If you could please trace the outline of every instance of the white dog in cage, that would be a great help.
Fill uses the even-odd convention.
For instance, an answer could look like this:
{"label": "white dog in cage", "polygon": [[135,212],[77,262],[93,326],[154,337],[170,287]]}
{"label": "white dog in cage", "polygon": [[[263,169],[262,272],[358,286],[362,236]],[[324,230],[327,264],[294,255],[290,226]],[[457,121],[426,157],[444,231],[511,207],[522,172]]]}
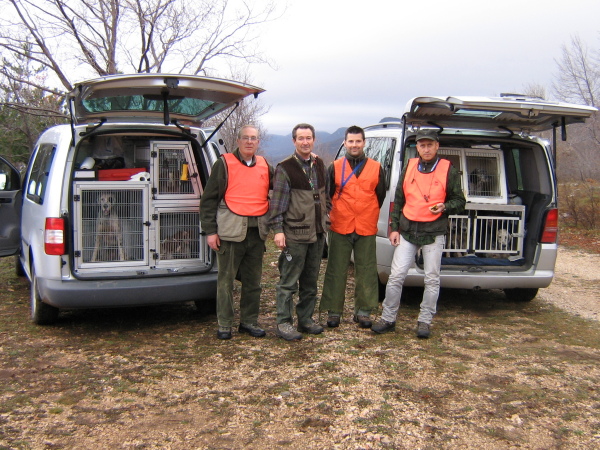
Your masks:
{"label": "white dog in cage", "polygon": [[96,235],[94,248],[91,260],[91,262],[104,261],[125,261],[123,246],[123,236],[119,217],[115,210],[114,203],[115,205],[114,197],[111,193],[103,192],[99,196],[100,211],[96,220],[96,227],[95,231]]}
{"label": "white dog in cage", "polygon": [[[512,245],[512,235],[508,229],[503,228],[499,228],[495,234],[495,238],[493,242],[494,250],[500,250],[505,251],[510,249]],[[487,257],[492,258],[507,258],[509,254],[505,253],[491,253],[486,255]]]}

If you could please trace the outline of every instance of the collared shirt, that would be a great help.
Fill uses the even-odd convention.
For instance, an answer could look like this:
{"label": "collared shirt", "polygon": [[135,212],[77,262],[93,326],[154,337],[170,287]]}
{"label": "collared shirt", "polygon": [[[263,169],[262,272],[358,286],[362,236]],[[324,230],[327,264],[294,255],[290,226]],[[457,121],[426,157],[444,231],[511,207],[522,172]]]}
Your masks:
{"label": "collared shirt", "polygon": [[[462,213],[464,211],[465,199],[461,185],[461,179],[460,175],[454,166],[450,166],[446,190],[445,210],[440,216],[440,220],[444,220],[443,216]],[[390,216],[390,227],[391,231],[400,231],[400,220],[405,202],[403,187],[406,172],[406,168],[401,175],[397,185],[394,200],[394,206]],[[433,222],[423,223],[423,226],[418,226],[419,223],[410,221],[417,229],[421,229],[421,232],[417,233],[402,232],[402,236],[410,242],[416,245],[427,245],[435,242],[435,237],[427,233],[427,229]],[[424,169],[431,171],[436,165],[437,159],[429,163],[425,163]]]}
{"label": "collared shirt", "polygon": [[[207,182],[202,195],[200,206],[200,217],[203,231],[208,235],[217,234],[217,225],[216,218],[218,207],[225,194],[227,187],[227,180],[225,164],[220,157],[214,164],[211,170],[211,174]],[[232,153],[241,161],[243,161],[238,148]],[[273,172],[273,167],[268,163],[270,179],[272,180]],[[256,158],[253,156],[250,166],[256,165]],[[257,219],[252,218],[252,224],[254,227]]]}
{"label": "collared shirt", "polygon": [[[291,186],[290,179],[288,175],[281,165],[278,165],[273,180],[273,192],[270,205],[270,217],[269,224],[274,233],[279,233],[283,232],[283,214],[288,212],[291,192]],[[312,154],[308,160],[304,160],[297,152],[294,152],[294,156],[301,166],[304,172],[308,177],[314,192],[319,189],[315,158]],[[319,200],[315,198],[315,204],[319,205]],[[326,185],[328,185],[328,180],[326,176]],[[321,222],[317,220],[317,227]]]}

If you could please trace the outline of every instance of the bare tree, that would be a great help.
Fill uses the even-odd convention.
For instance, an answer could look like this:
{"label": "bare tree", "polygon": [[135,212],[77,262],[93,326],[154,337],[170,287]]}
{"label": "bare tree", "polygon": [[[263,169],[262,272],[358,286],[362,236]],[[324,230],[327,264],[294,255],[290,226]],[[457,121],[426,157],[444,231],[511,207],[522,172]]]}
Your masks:
{"label": "bare tree", "polygon": [[[216,73],[218,61],[239,60],[247,63],[267,62],[256,46],[258,26],[272,19],[275,14],[275,4],[269,1],[259,8],[249,1],[209,0],[0,0],[0,5],[12,10],[0,20],[0,51],[13,57],[26,57],[54,77],[65,90],[73,89],[74,78],[101,76],[118,73],[147,72],[166,72],[210,75]],[[17,74],[8,69],[3,69],[6,79],[35,84],[32,80],[21,80]],[[23,52],[24,46],[30,49],[28,55]]]}
{"label": "bare tree", "polygon": [[538,83],[529,83],[524,86],[524,93],[529,96],[543,100],[547,98],[546,92],[546,88],[542,85]]}
{"label": "bare tree", "polygon": [[558,73],[555,83],[553,83],[553,89],[558,98],[565,101],[595,106],[600,98],[600,53],[596,51],[590,53],[587,47],[578,36],[571,37],[571,46],[563,45],[561,59],[556,61],[558,68]]}
{"label": "bare tree", "polygon": [[[269,107],[261,102],[260,98],[256,99],[252,98],[246,98],[240,102],[239,106],[234,111],[225,111],[207,121],[205,125],[216,127],[231,114],[219,131],[220,137],[224,140],[226,147],[229,151],[233,151],[237,146],[237,134],[243,125],[251,125],[256,127],[262,140],[266,139],[267,130],[261,125],[259,119],[269,111]],[[250,84],[248,74],[241,71],[232,70],[231,78]],[[260,147],[258,152],[260,153]]]}

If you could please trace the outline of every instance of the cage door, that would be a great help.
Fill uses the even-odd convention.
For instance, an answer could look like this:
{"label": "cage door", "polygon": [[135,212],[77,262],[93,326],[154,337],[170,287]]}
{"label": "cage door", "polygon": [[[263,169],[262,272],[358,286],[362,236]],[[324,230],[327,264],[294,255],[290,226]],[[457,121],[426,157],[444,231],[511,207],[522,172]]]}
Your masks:
{"label": "cage door", "polygon": [[98,268],[120,268],[134,266],[143,266],[148,264],[148,210],[149,184],[140,182],[96,182],[74,182],[74,218],[73,216],[75,269],[81,271],[92,271]]}
{"label": "cage door", "polygon": [[200,180],[197,167],[191,146],[189,142],[167,141],[151,141],[151,156],[152,160],[151,169],[151,176],[153,184],[153,190],[154,198],[159,199],[187,199],[200,198],[201,191]]}
{"label": "cage door", "polygon": [[197,268],[199,262],[211,266],[211,253],[205,237],[201,231],[198,208],[193,207],[188,209],[178,208],[157,208],[153,216],[156,221],[156,239],[158,240],[155,253],[153,257],[157,266],[171,266],[192,265]]}

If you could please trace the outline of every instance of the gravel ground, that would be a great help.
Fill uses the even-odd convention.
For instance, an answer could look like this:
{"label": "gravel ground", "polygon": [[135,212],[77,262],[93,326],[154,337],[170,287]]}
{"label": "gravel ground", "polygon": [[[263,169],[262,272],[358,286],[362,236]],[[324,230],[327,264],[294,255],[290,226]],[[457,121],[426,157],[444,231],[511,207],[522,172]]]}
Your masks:
{"label": "gravel ground", "polygon": [[600,320],[600,253],[590,253],[579,250],[575,250],[563,247],[559,248],[554,282],[548,287],[539,291],[538,297],[545,301],[572,313],[588,319]]}

